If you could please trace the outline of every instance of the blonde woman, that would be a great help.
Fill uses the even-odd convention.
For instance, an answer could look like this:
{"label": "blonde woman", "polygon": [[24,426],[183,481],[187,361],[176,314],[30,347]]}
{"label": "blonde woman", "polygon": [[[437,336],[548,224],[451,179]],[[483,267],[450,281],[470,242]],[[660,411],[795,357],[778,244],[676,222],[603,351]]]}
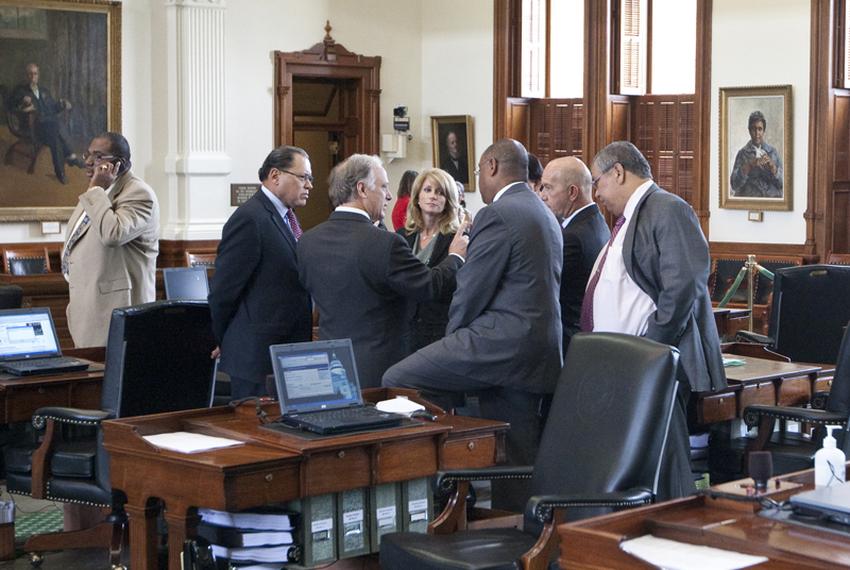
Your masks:
{"label": "blonde woman", "polygon": [[[432,168],[424,171],[418,175],[413,183],[405,226],[399,233],[406,239],[414,254],[429,267],[434,267],[444,260],[448,254],[448,247],[462,223],[458,219],[459,207],[454,179],[443,169]],[[418,304],[412,321],[410,350],[415,351],[444,337],[448,319],[448,313],[455,287],[453,283],[443,291],[442,296],[432,301]]]}

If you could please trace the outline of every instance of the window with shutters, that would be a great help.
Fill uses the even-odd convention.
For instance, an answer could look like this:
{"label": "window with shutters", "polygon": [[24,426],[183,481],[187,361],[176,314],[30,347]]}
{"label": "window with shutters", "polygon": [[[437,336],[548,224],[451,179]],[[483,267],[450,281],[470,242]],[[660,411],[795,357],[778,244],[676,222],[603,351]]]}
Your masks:
{"label": "window with shutters", "polygon": [[527,98],[577,98],[582,96],[584,59],[584,0],[522,0],[522,77],[521,96]]}
{"label": "window with shutters", "polygon": [[850,89],[850,24],[850,17],[850,2],[847,0],[835,0],[834,4],[835,10],[835,14],[834,23],[835,27],[834,36],[834,86],[838,88]]}

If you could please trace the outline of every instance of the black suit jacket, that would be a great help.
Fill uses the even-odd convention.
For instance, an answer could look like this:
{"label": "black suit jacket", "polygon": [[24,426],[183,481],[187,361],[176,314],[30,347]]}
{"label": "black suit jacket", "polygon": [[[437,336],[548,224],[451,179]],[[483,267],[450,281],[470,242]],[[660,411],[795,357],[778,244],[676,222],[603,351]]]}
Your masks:
{"label": "black suit jacket", "polygon": [[[449,310],[456,283],[453,276],[451,282],[447,282],[440,296],[431,301],[421,302],[417,304],[412,318],[410,351],[413,352],[445,336]],[[449,246],[455,235],[456,234],[436,234],[434,248],[427,264],[430,268],[437,267],[448,255]],[[412,250],[419,232],[406,233],[403,229],[401,233]]]}
{"label": "black suit jacket", "polygon": [[458,161],[458,165],[456,168],[455,164],[448,155],[445,156],[441,164],[441,168],[450,174],[455,180],[465,184],[469,183],[469,175],[467,158],[463,153]]}
{"label": "black suit jacket", "polygon": [[233,376],[259,382],[272,371],[268,345],[310,340],[312,327],[311,305],[309,296],[298,280],[297,268],[296,243],[290,231],[263,191],[259,191],[232,215],[225,225],[218,250],[209,298],[215,336],[221,347],[221,369]]}
{"label": "black suit jacket", "polygon": [[298,245],[299,273],[301,281],[313,297],[319,311],[319,334],[322,339],[352,338],[361,386],[366,387],[379,386],[385,370],[408,354],[407,338],[413,302],[424,302],[438,297],[448,288],[454,286],[455,273],[462,263],[457,256],[449,256],[431,270],[416,258],[400,235],[378,229],[363,215],[349,212],[334,212],[327,221],[305,233]]}
{"label": "black suit jacket", "polygon": [[578,213],[562,231],[564,245],[563,254],[563,265],[560,292],[561,315],[563,330],[563,353],[565,356],[571,338],[575,333],[580,332],[580,318],[585,289],[598,254],[610,238],[610,231],[596,204],[593,204]]}

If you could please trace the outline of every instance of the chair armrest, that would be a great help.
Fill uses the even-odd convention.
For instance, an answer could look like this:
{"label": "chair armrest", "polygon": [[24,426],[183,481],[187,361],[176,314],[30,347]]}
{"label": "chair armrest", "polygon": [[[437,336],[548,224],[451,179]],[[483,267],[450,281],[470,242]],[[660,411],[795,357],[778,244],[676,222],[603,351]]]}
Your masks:
{"label": "chair armrest", "polygon": [[438,472],[436,476],[435,487],[439,490],[444,491],[450,491],[458,481],[480,481],[493,480],[526,479],[531,478],[533,471],[533,466],[495,466],[486,468],[472,469],[462,469]]}
{"label": "chair armrest", "polygon": [[543,495],[531,497],[527,504],[525,514],[526,520],[532,519],[541,524],[545,524],[551,521],[555,510],[573,507],[598,507],[629,508],[651,504],[656,496],[647,488],[633,488],[628,490],[605,493],[590,494]]}
{"label": "chair armrest", "polygon": [[804,422],[819,425],[847,425],[847,414],[828,412],[816,409],[776,406],[752,405],[745,408],[743,417],[746,424],[750,428],[759,424],[762,419],[777,419]]}
{"label": "chair armrest", "polygon": [[773,344],[772,339],[768,336],[753,332],[744,330],[738,330],[735,336],[736,341],[742,341],[760,344],[769,346]]}
{"label": "chair armrest", "polygon": [[32,418],[32,424],[37,429],[42,429],[48,420],[52,420],[59,423],[82,425],[97,426],[103,421],[114,417],[114,414],[101,410],[82,409],[62,407],[43,407],[36,410]]}

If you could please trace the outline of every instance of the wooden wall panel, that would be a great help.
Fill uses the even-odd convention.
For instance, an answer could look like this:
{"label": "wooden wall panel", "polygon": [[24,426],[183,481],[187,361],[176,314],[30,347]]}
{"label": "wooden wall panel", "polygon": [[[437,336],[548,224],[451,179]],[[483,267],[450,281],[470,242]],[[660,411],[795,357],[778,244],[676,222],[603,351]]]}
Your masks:
{"label": "wooden wall panel", "polygon": [[522,143],[526,148],[530,148],[531,140],[531,114],[530,99],[522,98],[507,98],[507,127],[508,125],[507,137],[512,138]]}
{"label": "wooden wall panel", "polygon": [[833,210],[836,214],[833,219],[833,253],[846,253],[850,252],[850,223],[848,223],[848,217],[850,217],[850,189],[843,189],[834,191],[832,203]]}
{"label": "wooden wall panel", "polygon": [[582,157],[582,150],[584,115],[584,106],[581,99],[559,99],[545,98],[531,100],[530,125],[530,144],[526,147],[540,159],[544,165],[554,158],[569,156],[575,156]]}
{"label": "wooden wall panel", "polygon": [[850,93],[836,94],[835,101],[834,123],[835,127],[833,135],[834,153],[833,176],[834,182],[845,181],[850,181]]}

